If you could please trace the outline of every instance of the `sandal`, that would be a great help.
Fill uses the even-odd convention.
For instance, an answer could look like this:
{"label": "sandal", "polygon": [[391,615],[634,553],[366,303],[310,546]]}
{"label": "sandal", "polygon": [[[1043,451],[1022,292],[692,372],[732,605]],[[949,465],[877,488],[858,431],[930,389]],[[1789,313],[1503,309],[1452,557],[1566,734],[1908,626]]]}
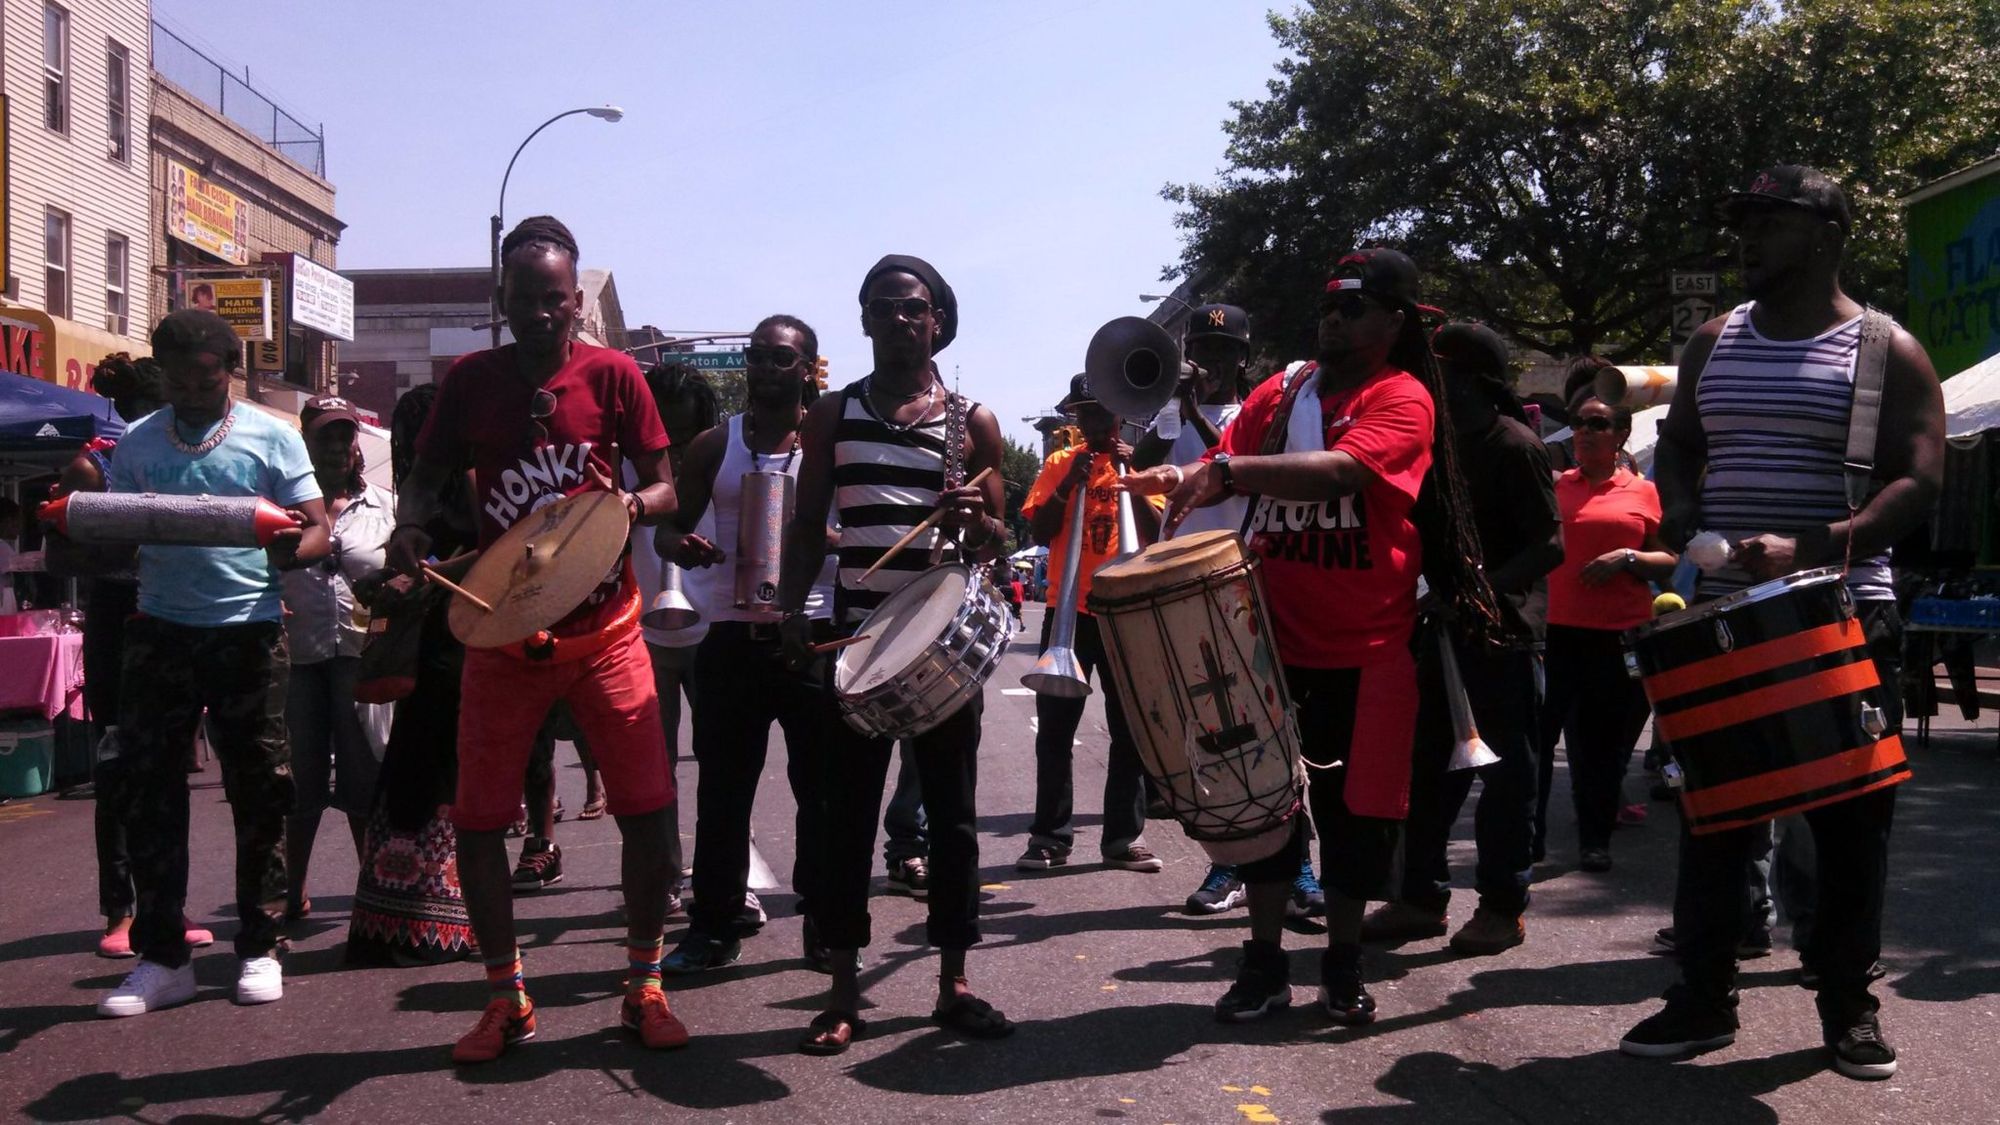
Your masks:
{"label": "sandal", "polygon": [[830,1056],[844,1053],[853,1042],[866,1034],[866,1022],[853,1013],[829,1010],[815,1017],[808,1025],[808,1035],[799,1042],[798,1049],[805,1054],[819,1056]]}
{"label": "sandal", "polygon": [[974,1039],[990,1040],[1004,1038],[1013,1034],[1016,1026],[988,1002],[971,994],[958,995],[949,1005],[933,1010],[932,1020],[940,1026]]}
{"label": "sandal", "polygon": [[599,819],[606,814],[607,800],[605,796],[600,794],[586,804],[578,814],[577,820],[585,821]]}

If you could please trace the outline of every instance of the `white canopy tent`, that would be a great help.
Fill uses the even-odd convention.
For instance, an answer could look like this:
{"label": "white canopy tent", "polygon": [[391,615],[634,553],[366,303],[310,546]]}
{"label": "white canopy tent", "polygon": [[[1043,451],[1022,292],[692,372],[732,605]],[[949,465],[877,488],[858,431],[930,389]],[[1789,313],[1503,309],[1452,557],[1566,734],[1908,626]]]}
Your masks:
{"label": "white canopy tent", "polygon": [[2000,427],[2000,355],[1995,355],[1945,380],[1942,385],[1947,439],[1961,445],[1973,445],[1986,430]]}

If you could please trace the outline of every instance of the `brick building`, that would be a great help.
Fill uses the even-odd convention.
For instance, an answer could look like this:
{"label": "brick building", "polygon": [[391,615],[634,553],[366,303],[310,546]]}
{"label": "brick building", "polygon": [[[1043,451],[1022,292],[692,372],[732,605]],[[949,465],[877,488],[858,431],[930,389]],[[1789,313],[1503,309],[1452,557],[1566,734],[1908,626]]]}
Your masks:
{"label": "brick building", "polygon": [[324,136],[163,26],[154,23],[150,126],[152,251],[158,278],[150,308],[155,319],[187,304],[206,304],[224,282],[268,282],[269,339],[246,344],[248,380],[238,394],[293,414],[307,396],[334,391],[337,342],[352,337],[351,288],[333,270],[343,224],[335,217],[335,188],[325,177]]}
{"label": "brick building", "polygon": [[146,352],[153,246],[147,235],[149,174],[143,129],[151,108],[149,6],[142,0],[0,0],[0,88],[5,94],[5,136],[0,148],[4,222],[4,293],[0,295],[0,368],[73,387],[86,387],[97,360],[112,351]]}

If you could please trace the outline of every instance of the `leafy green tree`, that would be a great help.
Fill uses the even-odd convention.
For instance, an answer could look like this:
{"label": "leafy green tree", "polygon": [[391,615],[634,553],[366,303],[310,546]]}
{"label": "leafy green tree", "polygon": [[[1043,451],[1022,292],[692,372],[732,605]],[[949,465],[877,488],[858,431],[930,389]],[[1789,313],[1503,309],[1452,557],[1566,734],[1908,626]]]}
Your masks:
{"label": "leafy green tree", "polygon": [[1004,443],[1002,465],[1003,486],[1006,500],[1004,520],[1010,535],[1010,542],[1006,549],[1010,553],[1017,551],[1030,543],[1028,523],[1020,514],[1025,495],[1039,473],[1042,459],[1034,450],[1017,442],[1010,436],[1002,435]]}
{"label": "leafy green tree", "polygon": [[1396,244],[1426,268],[1428,298],[1454,315],[1483,319],[1522,345],[1558,354],[1595,350],[1623,359],[1663,352],[1672,305],[1665,278],[1672,270],[1727,268],[1730,249],[1710,212],[1713,201],[1764,165],[1814,163],[1845,183],[1860,211],[1849,282],[1856,291],[1894,310],[1903,302],[1900,217],[1892,197],[2000,148],[2000,84],[1984,78],[2000,70],[2000,7],[1989,0],[1577,0],[1318,0],[1269,22],[1287,55],[1263,100],[1236,103],[1226,124],[1228,168],[1214,185],[1169,185],[1164,196],[1183,205],[1184,257],[1171,276],[1207,269],[1220,279],[1215,290],[1251,310],[1260,345],[1276,360],[1311,354],[1317,294],[1338,253],[1357,245]]}

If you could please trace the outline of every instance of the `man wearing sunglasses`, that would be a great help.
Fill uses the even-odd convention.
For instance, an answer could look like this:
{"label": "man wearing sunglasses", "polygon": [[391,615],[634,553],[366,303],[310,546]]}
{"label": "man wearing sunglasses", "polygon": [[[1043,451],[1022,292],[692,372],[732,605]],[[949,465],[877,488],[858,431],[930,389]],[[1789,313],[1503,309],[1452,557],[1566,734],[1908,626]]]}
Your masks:
{"label": "man wearing sunglasses", "polygon": [[[485,959],[491,998],[478,1025],[458,1041],[452,1056],[459,1063],[487,1062],[535,1033],[535,1011],[527,995],[516,941],[504,833],[516,816],[535,733],[557,700],[566,702],[604,776],[608,808],[622,831],[628,975],[620,1022],[651,1048],[681,1047],[689,1038],[659,986],[666,904],[672,879],[666,833],[674,792],[651,669],[638,626],[639,595],[628,561],[623,559],[583,603],[547,630],[553,640],[466,651],[458,745],[459,771],[453,818],[459,834],[459,872],[472,925]],[[562,222],[539,215],[522,222],[503,240],[501,304],[516,342],[463,357],[448,371],[417,445],[417,457],[402,489],[389,554],[391,568],[414,575],[430,546],[424,527],[438,512],[448,475],[471,466],[482,546],[491,546],[514,522],[541,506],[585,489],[615,487],[621,456],[629,460],[639,487],[621,495],[634,522],[657,525],[675,512],[675,496],[665,458],[668,439],[643,378],[629,356],[571,340],[582,305],[575,240]]]}
{"label": "man wearing sunglasses", "polygon": [[[1476,774],[1482,782],[1475,820],[1477,910],[1451,938],[1451,949],[1466,955],[1494,955],[1523,942],[1538,795],[1539,651],[1546,629],[1546,573],[1563,561],[1559,514],[1547,451],[1506,382],[1510,359],[1504,340],[1485,324],[1453,323],[1440,328],[1432,340],[1446,390],[1447,412],[1455,449],[1466,479],[1486,569],[1507,629],[1496,645],[1455,645],[1455,654],[1477,729],[1498,760],[1477,769],[1449,770],[1455,742],[1436,632],[1444,623],[1429,621],[1418,644],[1420,708],[1413,755],[1413,782],[1400,895],[1367,917],[1362,934],[1369,941],[1405,941],[1444,935],[1450,894],[1446,844]],[[1427,533],[1439,527],[1438,520],[1418,519]],[[1427,534],[1426,551],[1445,550]],[[1419,511],[1434,499],[1427,486]]]}
{"label": "man wearing sunglasses", "polygon": [[[933,549],[946,561],[991,562],[1002,546],[1001,436],[995,414],[945,388],[932,357],[950,343],[959,328],[956,296],[937,270],[923,259],[890,254],[866,272],[859,295],[862,327],[872,345],[874,368],[868,376],[815,403],[805,418],[796,512],[785,546],[780,594],[785,648],[792,667],[805,668],[813,662],[807,600],[827,553],[826,526],[836,503],[841,530],[833,629],[847,635],[890,595],[927,569]],[[840,1054],[866,1029],[859,1015],[858,951],[871,940],[868,900],[875,838],[893,742],[860,734],[838,715],[828,690],[817,737],[790,748],[808,755],[807,777],[826,809],[817,839],[800,841],[819,855],[806,895],[808,913],[828,951],[833,979],[824,1011],[812,1021],[799,1049],[809,1054]],[[972,1038],[997,1038],[1014,1030],[1005,1016],[971,992],[966,979],[966,950],[977,942],[978,850],[975,817],[976,761],[984,703],[978,696],[935,728],[904,743],[915,760],[932,835],[927,937],[941,952],[934,1021]],[[943,531],[921,537],[872,575],[862,576],[904,533],[941,509]],[[989,469],[993,473],[977,487],[962,483]]]}
{"label": "man wearing sunglasses", "polygon": [[[1854,220],[1844,191],[1816,169],[1790,164],[1766,170],[1718,204],[1717,217],[1737,235],[1742,282],[1750,300],[1698,329],[1686,349],[1656,454],[1664,540],[1679,551],[1698,530],[1715,531],[1734,545],[1726,565],[1700,575],[1697,603],[1813,567],[1840,566],[1883,684],[1889,735],[1900,725],[1901,622],[1893,597],[1889,548],[1927,519],[1941,490],[1945,417],[1938,380],[1923,347],[1903,328],[1870,315],[1840,287],[1839,268]],[[1896,1073],[1897,1054],[1883,1037],[1870,985],[1879,953],[1896,787],[1890,786],[1804,812],[1817,862],[1817,903],[1801,952],[1802,970],[1816,977],[1822,1036],[1838,1072],[1859,1079],[1884,1079]],[[1747,866],[1772,846],[1769,823],[1693,836],[1683,823],[1673,928],[1681,981],[1667,992],[1665,1008],[1632,1028],[1619,1044],[1625,1054],[1671,1058],[1733,1042],[1738,1025],[1735,979],[1748,891]],[[1859,389],[1870,355],[1881,356],[1879,405],[1872,408]]]}
{"label": "man wearing sunglasses", "polygon": [[[818,796],[803,773],[810,760],[803,745],[819,736],[825,708],[823,677],[784,665],[776,625],[725,595],[712,599],[704,611],[708,627],[694,662],[693,753],[700,767],[695,807],[695,865],[690,930],[663,966],[668,973],[693,974],[728,965],[740,956],[749,869],[751,816],[773,722],[782,728],[788,750],[788,775],[797,806],[797,841],[818,839]],[[680,504],[675,516],[654,533],[660,556],[693,573],[728,562],[738,542],[744,475],[755,472],[799,476],[801,423],[818,353],[817,333],[796,317],[779,314],[758,323],[745,350],[747,411],[701,433],[689,446],[678,479]],[[830,639],[831,556],[807,599],[807,614]],[[815,851],[800,845],[795,858],[794,886],[804,893],[814,880],[807,869]],[[708,536],[696,532],[706,517],[713,522]]]}
{"label": "man wearing sunglasses", "polygon": [[1286,909],[1312,830],[1320,835],[1328,943],[1320,964],[1319,1006],[1332,1021],[1353,1026],[1373,1021],[1377,1004],[1362,982],[1361,924],[1366,901],[1384,896],[1409,798],[1412,736],[1417,712],[1416,670],[1410,653],[1419,569],[1467,628],[1490,628],[1497,614],[1477,574],[1478,549],[1469,529],[1445,550],[1426,557],[1412,513],[1427,474],[1440,474],[1438,519],[1446,528],[1469,525],[1469,504],[1449,446],[1439,444],[1434,402],[1443,395],[1417,305],[1418,268],[1400,252],[1374,247],[1343,256],[1322,295],[1317,360],[1255,389],[1211,456],[1181,466],[1162,466],[1127,478],[1125,488],[1146,495],[1170,494],[1169,535],[1181,514],[1248,494],[1250,547],[1262,558],[1276,646],[1297,715],[1302,754],[1312,766],[1305,794],[1311,816],[1297,815],[1290,845],[1238,870],[1249,891],[1250,933],[1236,981],[1215,1005],[1218,1020],[1237,1022],[1259,1019],[1292,1002],[1289,961],[1280,945]]}

